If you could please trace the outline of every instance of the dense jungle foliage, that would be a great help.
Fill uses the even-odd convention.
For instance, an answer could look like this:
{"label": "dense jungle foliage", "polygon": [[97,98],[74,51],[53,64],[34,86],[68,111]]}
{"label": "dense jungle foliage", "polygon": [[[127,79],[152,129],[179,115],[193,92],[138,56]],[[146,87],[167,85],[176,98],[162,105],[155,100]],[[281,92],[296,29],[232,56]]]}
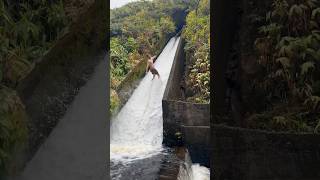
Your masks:
{"label": "dense jungle foliage", "polygon": [[274,0],[271,11],[266,14],[266,18],[265,25],[259,28],[260,37],[256,39],[255,46],[259,57],[258,62],[264,75],[256,79],[254,84],[264,90],[270,109],[265,112],[251,116],[249,119],[249,126],[265,129],[287,131],[320,132],[320,2],[316,0]]}
{"label": "dense jungle foliage", "polygon": [[186,45],[185,46],[187,66],[185,78],[186,88],[186,96],[187,100],[200,103],[209,103],[210,99],[210,0],[200,0],[198,4],[187,16],[186,21],[186,25],[183,34],[182,34],[186,41]]}
{"label": "dense jungle foliage", "polygon": [[0,17],[1,15],[0,23],[1,27],[0,32],[0,60],[0,82],[7,86],[14,87],[33,67],[38,58],[42,56],[47,51],[54,40],[56,40],[62,29],[66,26],[67,20],[64,14],[64,10],[62,0],[56,1],[48,1],[44,0],[38,1],[0,1]]}
{"label": "dense jungle foliage", "polygon": [[10,160],[12,151],[19,143],[27,138],[26,115],[24,111],[24,107],[14,90],[18,83],[22,79],[32,70],[39,58],[45,54],[62,32],[69,20],[65,15],[63,1],[59,0],[48,1],[46,0],[36,0],[32,1],[28,0],[2,0],[0,3],[0,141],[0,170],[3,174],[5,170],[5,164]]}
{"label": "dense jungle foliage", "polygon": [[151,1],[139,1],[130,3],[122,7],[110,10],[110,24],[111,38],[110,43],[111,89],[111,112],[114,112],[119,103],[115,90],[116,88],[125,77],[128,72],[132,70],[135,65],[142,61],[146,61],[149,55],[157,55],[162,49],[170,36],[174,35],[177,29],[176,25],[173,19],[174,13],[179,10],[187,10],[194,6],[196,1],[174,0],[169,1],[165,0],[155,0]]}

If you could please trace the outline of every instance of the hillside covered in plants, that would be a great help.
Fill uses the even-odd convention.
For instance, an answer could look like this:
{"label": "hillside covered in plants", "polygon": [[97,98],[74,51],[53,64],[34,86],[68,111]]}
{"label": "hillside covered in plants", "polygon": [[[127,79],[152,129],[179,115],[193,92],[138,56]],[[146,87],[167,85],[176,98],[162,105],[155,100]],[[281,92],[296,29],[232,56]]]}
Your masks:
{"label": "hillside covered in plants", "polygon": [[111,78],[111,112],[114,112],[119,104],[119,99],[117,98],[117,94],[115,90],[126,76],[139,62],[146,61],[149,55],[157,55],[159,54],[169,38],[175,34],[179,30],[181,22],[177,22],[175,18],[176,13],[190,10],[195,5],[196,1],[171,0],[171,1],[157,0],[151,1],[139,1],[130,3],[122,7],[114,9],[111,9],[110,14],[110,56]]}
{"label": "hillside covered in plants", "polygon": [[110,16],[110,24],[111,38],[110,42],[111,76],[111,112],[114,112],[119,104],[119,99],[115,90],[130,71],[141,61],[146,61],[149,55],[155,55],[159,54],[169,38],[182,28],[180,24],[177,24],[175,17],[177,11],[181,11],[185,12],[187,16],[185,20],[185,27],[182,34],[186,41],[186,45],[185,49],[188,61],[185,77],[186,81],[185,83],[187,100],[195,102],[208,103],[210,94],[209,89],[210,75],[209,71],[210,65],[209,61],[210,23],[210,7],[209,0],[192,0],[188,1],[178,0],[167,1],[159,0],[141,1],[133,2],[119,8],[111,9]]}
{"label": "hillside covered in plants", "polygon": [[253,92],[258,92],[261,98],[257,104],[264,103],[264,108],[256,111],[246,116],[246,122],[249,127],[263,129],[281,131],[304,132],[318,133],[320,129],[320,44],[320,5],[319,1],[313,0],[274,0],[271,5],[271,9],[263,16],[256,19],[261,19],[261,24],[256,30],[256,34],[255,42],[252,44],[256,58],[258,73],[254,78],[250,86]]}
{"label": "hillside covered in plants", "polygon": [[210,0],[199,0],[197,4],[188,14],[186,18],[186,25],[182,35],[185,39],[186,43],[185,47],[186,57],[186,61],[185,82],[185,95],[187,100],[190,101],[200,103],[210,103]]}

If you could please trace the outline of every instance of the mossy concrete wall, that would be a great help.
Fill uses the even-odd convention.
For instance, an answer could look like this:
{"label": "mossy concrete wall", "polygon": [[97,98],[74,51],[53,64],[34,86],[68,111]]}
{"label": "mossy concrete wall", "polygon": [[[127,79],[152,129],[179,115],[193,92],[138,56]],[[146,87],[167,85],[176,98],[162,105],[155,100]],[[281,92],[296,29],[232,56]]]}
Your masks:
{"label": "mossy concrete wall", "polygon": [[320,173],[319,169],[320,165],[320,135],[310,134],[303,134],[281,133],[263,131],[231,127],[219,125],[211,126],[213,134],[212,138],[213,154],[213,170],[215,179],[222,180],[274,180],[278,179],[285,180],[313,180],[320,179]]}
{"label": "mossy concrete wall", "polygon": [[126,76],[124,80],[117,86],[116,91],[120,100],[120,103],[118,109],[121,109],[131,96],[133,92],[138,85],[141,79],[145,74],[145,70],[147,61],[143,60],[141,60]]}
{"label": "mossy concrete wall", "polygon": [[171,69],[166,88],[164,94],[164,98],[162,99],[181,100],[183,100],[182,97],[183,92],[181,88],[181,83],[183,78],[185,66],[185,58],[186,58],[184,50],[185,40],[182,38],[180,38],[180,41],[178,45],[177,50],[175,54],[173,63]]}
{"label": "mossy concrete wall", "polygon": [[209,155],[210,153],[210,108],[208,104],[199,104],[182,101],[168,100],[164,99],[162,104],[163,110],[163,117],[164,139],[164,144],[170,147],[179,146],[185,146],[188,150],[190,154],[191,158],[194,163],[199,163],[208,167],[209,167],[210,159]]}
{"label": "mossy concrete wall", "polygon": [[[74,22],[68,27],[68,31],[59,39],[49,51],[35,66],[31,73],[18,84],[17,91],[26,107],[26,111],[29,117],[28,128],[29,126],[29,146],[28,159],[30,159],[64,114],[80,87],[84,85],[89,78],[93,71],[95,66],[103,59],[106,53],[107,39],[107,28],[108,23],[107,18],[107,2],[103,0],[96,0],[86,11],[79,15],[78,21]],[[104,84],[109,82],[100,82]]]}
{"label": "mossy concrete wall", "polygon": [[176,52],[166,88],[165,91],[162,102],[163,114],[164,142],[167,146],[186,146],[194,163],[199,163],[208,167],[209,167],[210,137],[210,104],[202,104],[187,102],[182,99],[182,90],[180,89],[184,71],[185,59],[184,44],[184,40],[181,38]]}

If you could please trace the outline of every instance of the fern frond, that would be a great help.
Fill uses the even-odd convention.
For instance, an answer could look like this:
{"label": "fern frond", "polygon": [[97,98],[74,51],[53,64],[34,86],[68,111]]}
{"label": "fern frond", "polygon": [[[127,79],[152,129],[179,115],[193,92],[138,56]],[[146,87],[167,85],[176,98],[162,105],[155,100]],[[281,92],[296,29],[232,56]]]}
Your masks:
{"label": "fern frond", "polygon": [[287,57],[279,57],[281,58],[277,58],[276,61],[277,62],[282,63],[280,64],[284,67],[282,68],[286,68],[290,67],[290,59]]}
{"label": "fern frond", "polygon": [[312,11],[311,18],[314,19],[318,16],[316,15],[320,15],[320,7],[318,8],[317,8]]}
{"label": "fern frond", "polygon": [[301,74],[303,75],[309,72],[310,70],[315,68],[315,66],[314,62],[309,61],[304,63],[301,65]]}

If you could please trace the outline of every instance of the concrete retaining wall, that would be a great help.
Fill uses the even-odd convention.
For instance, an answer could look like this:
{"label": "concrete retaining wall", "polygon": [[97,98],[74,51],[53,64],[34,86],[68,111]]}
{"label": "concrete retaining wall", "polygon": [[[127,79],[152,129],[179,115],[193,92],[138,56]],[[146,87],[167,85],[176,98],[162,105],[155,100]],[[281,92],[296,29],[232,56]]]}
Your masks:
{"label": "concrete retaining wall", "polygon": [[230,127],[219,125],[211,126],[213,134],[212,138],[213,146],[213,172],[216,179],[222,180],[226,179],[231,180],[274,180],[278,179],[285,180],[313,180],[320,179],[320,173],[319,169],[320,165],[320,135],[310,134],[273,133],[264,131]]}
{"label": "concrete retaining wall", "polygon": [[180,88],[180,83],[183,77],[185,66],[185,55],[184,48],[185,42],[183,38],[181,38],[179,43],[177,49],[172,66],[168,80],[166,88],[164,94],[163,99],[166,100],[176,100],[181,99],[182,95],[182,92]]}
{"label": "concrete retaining wall", "polygon": [[175,146],[180,146],[185,145],[190,153],[191,158],[194,163],[199,163],[209,167],[210,125],[210,104],[200,104],[187,102],[182,100],[180,85],[184,72],[185,59],[184,46],[184,41],[182,38],[178,46],[166,88],[162,102],[163,112],[164,140],[164,144],[170,147]]}
{"label": "concrete retaining wall", "polygon": [[138,85],[141,79],[145,74],[146,61],[141,60],[126,76],[124,80],[117,86],[116,91],[118,95],[120,100],[120,104],[118,108],[119,109],[123,108],[122,107],[127,101],[131,96],[133,92]]}
{"label": "concrete retaining wall", "polygon": [[19,84],[17,88],[18,93],[25,105],[30,120],[28,124],[30,134],[29,145],[29,151],[26,159],[30,159],[64,114],[67,109],[68,105],[72,102],[80,87],[84,85],[90,76],[97,64],[102,61],[106,54],[107,38],[107,3],[103,0],[96,0],[83,14],[79,15],[79,20],[68,27],[68,31],[59,39],[48,52],[35,66],[31,73],[24,79]]}

